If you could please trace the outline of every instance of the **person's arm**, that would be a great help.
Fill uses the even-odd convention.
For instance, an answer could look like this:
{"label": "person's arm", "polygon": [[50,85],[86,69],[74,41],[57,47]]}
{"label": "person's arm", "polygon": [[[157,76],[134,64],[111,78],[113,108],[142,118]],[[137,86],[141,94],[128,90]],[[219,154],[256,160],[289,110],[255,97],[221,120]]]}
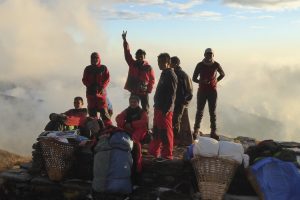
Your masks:
{"label": "person's arm", "polygon": [[151,93],[155,83],[155,74],[153,68],[152,70],[152,66],[151,69],[149,73],[149,82],[147,88],[147,93]]}
{"label": "person's arm", "polygon": [[188,104],[191,100],[193,96],[193,85],[191,80],[189,76],[185,73],[184,74],[184,78],[185,94],[185,104]]}
{"label": "person's arm", "polygon": [[124,128],[126,122],[125,121],[126,111],[125,110],[123,111],[119,114],[117,115],[115,121],[116,119],[117,126],[121,128]]}
{"label": "person's arm", "polygon": [[129,67],[133,65],[134,61],[134,60],[130,52],[129,44],[128,43],[126,38],[127,34],[127,31],[123,31],[122,35],[123,41],[124,54],[125,58],[126,61],[129,66]]}
{"label": "person's arm", "polygon": [[141,119],[132,121],[131,123],[133,128],[135,129],[136,128],[140,128],[147,127],[148,123],[148,116],[146,112],[144,110],[142,113]]}
{"label": "person's arm", "polygon": [[102,75],[103,77],[102,81],[103,82],[99,83],[100,87],[99,89],[105,89],[108,85],[110,81],[110,76],[109,71],[106,66],[101,66],[106,68],[105,69],[105,70]]}
{"label": "person's arm", "polygon": [[92,85],[91,78],[90,80],[89,74],[87,69],[86,67],[83,74],[82,83],[87,87],[88,87]]}
{"label": "person's arm", "polygon": [[200,81],[199,73],[200,73],[199,69],[200,67],[198,63],[194,71],[192,79],[194,81],[192,82],[199,83]]}
{"label": "person's arm", "polygon": [[219,68],[218,66],[217,70],[219,74],[219,77],[218,75],[217,80],[218,82],[224,78],[225,74],[221,66],[219,64]]}
{"label": "person's arm", "polygon": [[169,112],[173,102],[173,100],[176,96],[176,92],[178,80],[177,80],[176,76],[177,75],[173,76],[172,76],[170,72],[166,78],[168,79],[165,81],[165,85],[167,89],[168,90],[164,90],[167,91],[165,104],[163,110],[162,109],[163,114],[167,114]]}

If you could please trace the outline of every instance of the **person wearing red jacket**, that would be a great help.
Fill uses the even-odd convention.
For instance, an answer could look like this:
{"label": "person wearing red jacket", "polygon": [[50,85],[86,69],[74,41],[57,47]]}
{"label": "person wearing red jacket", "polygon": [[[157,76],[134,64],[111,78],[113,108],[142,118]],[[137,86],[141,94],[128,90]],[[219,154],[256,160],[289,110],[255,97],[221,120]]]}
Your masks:
{"label": "person wearing red jacket", "polygon": [[82,81],[83,83],[86,87],[86,94],[88,105],[88,112],[90,117],[94,117],[97,118],[97,112],[100,112],[100,115],[106,127],[112,125],[112,124],[108,110],[107,106],[108,107],[106,99],[106,88],[109,84],[110,78],[109,72],[106,66],[101,64],[101,60],[99,54],[95,52],[91,54],[91,65],[87,66],[84,71]]}
{"label": "person wearing red jacket", "polygon": [[[220,64],[213,59],[214,55],[214,51],[210,48],[205,49],[204,57],[205,57],[202,61],[198,63],[194,71],[192,80],[199,85],[197,96],[197,109],[194,126],[194,138],[199,134],[201,134],[200,129],[200,125],[203,115],[204,108],[207,100],[208,104],[210,117],[210,124],[211,132],[210,136],[218,140],[219,138],[216,132],[217,131],[216,122],[216,116],[217,94],[217,84],[225,75],[225,74]],[[217,78],[217,71],[220,74]]]}
{"label": "person wearing red jacket", "polygon": [[87,109],[83,107],[84,103],[82,97],[78,97],[80,96],[74,98],[74,109],[71,109],[63,113],[59,114],[55,113],[51,113],[49,117],[50,118],[50,122],[48,123],[44,129],[46,131],[61,131],[73,129],[80,128],[84,127],[87,116]]}
{"label": "person wearing red jacket", "polygon": [[127,31],[125,32],[123,31],[122,35],[125,59],[129,67],[129,69],[127,79],[125,84],[124,89],[128,90],[132,95],[135,95],[139,97],[141,101],[141,105],[143,110],[147,112],[149,111],[149,95],[147,94],[151,93],[155,82],[155,78],[154,71],[147,61],[145,59],[146,53],[144,50],[140,49],[137,50],[135,56],[136,60],[131,56],[129,45],[126,39]]}
{"label": "person wearing red jacket", "polygon": [[142,159],[141,146],[141,142],[145,137],[147,133],[148,117],[147,112],[142,109],[139,105],[139,101],[140,101],[139,97],[135,95],[131,95],[129,99],[129,107],[116,116],[116,118],[117,126],[124,129],[131,134],[133,140],[136,146],[136,156],[134,159],[136,162],[136,168],[137,172],[141,172],[142,168]]}

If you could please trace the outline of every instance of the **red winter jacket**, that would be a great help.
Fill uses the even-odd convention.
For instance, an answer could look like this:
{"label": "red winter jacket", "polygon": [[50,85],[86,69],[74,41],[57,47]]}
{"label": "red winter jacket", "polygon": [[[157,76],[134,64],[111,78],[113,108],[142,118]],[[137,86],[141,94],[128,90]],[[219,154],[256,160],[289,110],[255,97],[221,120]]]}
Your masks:
{"label": "red winter jacket", "polygon": [[[138,143],[142,141],[145,136],[147,132],[148,122],[148,116],[146,112],[141,109],[140,108],[139,116],[135,119],[134,119],[130,122],[132,129],[133,127],[133,132],[131,132],[133,141],[138,142]],[[129,108],[127,108],[119,114],[116,117],[117,126],[121,128],[124,128],[126,123],[127,116],[127,112]]]}
{"label": "red winter jacket", "polygon": [[87,116],[87,110],[86,108],[83,108],[79,109],[71,109],[67,111],[64,113],[67,117],[65,124],[69,126],[83,126],[86,120]]}
{"label": "red winter jacket", "polygon": [[[202,60],[202,62],[198,63],[194,71],[193,76],[193,81],[199,84],[199,89],[203,91],[207,91],[216,90],[217,86],[217,82],[222,79],[225,75],[225,74],[222,68],[218,62],[214,62],[213,64],[209,65],[205,64]],[[217,71],[219,74],[218,78],[217,76]],[[197,77],[201,76],[200,77],[200,78]]]}
{"label": "red winter jacket", "polygon": [[90,65],[85,68],[82,80],[83,83],[86,87],[86,95],[89,96],[96,96],[105,99],[106,97],[106,95],[104,91],[108,84],[109,84],[110,78],[109,72],[106,66],[104,65],[94,66],[96,65]]}
{"label": "red winter jacket", "polygon": [[129,67],[128,75],[127,80],[125,84],[125,89],[135,94],[146,95],[144,94],[151,93],[155,82],[155,78],[154,71],[147,61],[144,61],[143,64],[138,64],[133,58],[130,52],[130,49],[128,44],[125,40],[123,43],[125,59]]}

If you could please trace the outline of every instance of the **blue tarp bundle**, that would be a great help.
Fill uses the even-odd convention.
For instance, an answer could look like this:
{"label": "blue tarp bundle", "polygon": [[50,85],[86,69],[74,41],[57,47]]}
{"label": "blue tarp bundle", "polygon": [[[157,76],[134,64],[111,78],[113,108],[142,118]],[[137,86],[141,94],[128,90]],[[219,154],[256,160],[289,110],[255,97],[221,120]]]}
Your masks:
{"label": "blue tarp bundle", "polygon": [[265,200],[300,200],[300,174],[298,170],[294,164],[290,162],[286,162],[272,157],[268,157],[255,163],[255,164],[251,166],[251,170],[253,174],[254,174],[262,192]]}

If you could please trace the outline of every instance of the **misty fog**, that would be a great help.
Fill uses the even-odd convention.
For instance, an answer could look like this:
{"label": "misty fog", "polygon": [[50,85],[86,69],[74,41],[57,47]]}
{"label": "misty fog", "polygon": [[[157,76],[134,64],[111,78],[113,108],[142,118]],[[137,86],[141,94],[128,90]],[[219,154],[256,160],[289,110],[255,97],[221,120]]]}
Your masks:
{"label": "misty fog", "polygon": [[[90,11],[91,2],[81,3],[74,3],[71,10],[67,4],[74,1],[55,1],[51,3],[44,1],[12,1],[0,1],[0,65],[2,73],[0,75],[0,137],[0,149],[27,155],[31,153],[31,147],[38,134],[42,132],[51,112],[61,113],[71,108],[74,96],[80,96],[85,97],[85,88],[81,81],[83,71],[85,66],[89,65],[90,53],[94,51],[100,52],[102,63],[108,66],[111,77],[111,82],[108,88],[108,95],[114,107],[114,116],[128,106],[128,99],[129,93],[123,89],[128,68],[123,56],[121,33],[119,38],[112,39],[119,41],[120,46],[110,46],[109,38],[101,24]],[[218,86],[218,100],[217,114],[219,134],[235,137],[239,135],[253,137],[259,139],[290,140],[299,141],[300,126],[298,120],[300,113],[300,106],[298,102],[300,98],[300,65],[286,64],[276,65],[261,63],[246,62],[242,64],[229,61],[233,56],[226,59],[220,56],[220,50],[215,59],[221,63],[226,75]],[[191,76],[196,65],[201,59],[202,47],[197,53],[198,60],[180,54],[180,52],[172,48],[169,52],[181,58],[183,68]],[[156,84],[160,75],[157,65],[156,57],[161,50],[155,48],[153,44],[143,47],[147,52],[147,59],[155,70]],[[191,127],[193,127],[196,109],[196,99],[197,85],[194,83],[194,97],[189,108]],[[209,115],[206,107],[201,128],[204,132],[209,132]],[[140,47],[133,38],[128,38],[133,53]],[[150,96],[150,105],[153,105],[153,92]],[[152,122],[152,110],[149,117]],[[168,51],[166,46],[163,51]],[[9,15],[9,23],[6,21]]]}

